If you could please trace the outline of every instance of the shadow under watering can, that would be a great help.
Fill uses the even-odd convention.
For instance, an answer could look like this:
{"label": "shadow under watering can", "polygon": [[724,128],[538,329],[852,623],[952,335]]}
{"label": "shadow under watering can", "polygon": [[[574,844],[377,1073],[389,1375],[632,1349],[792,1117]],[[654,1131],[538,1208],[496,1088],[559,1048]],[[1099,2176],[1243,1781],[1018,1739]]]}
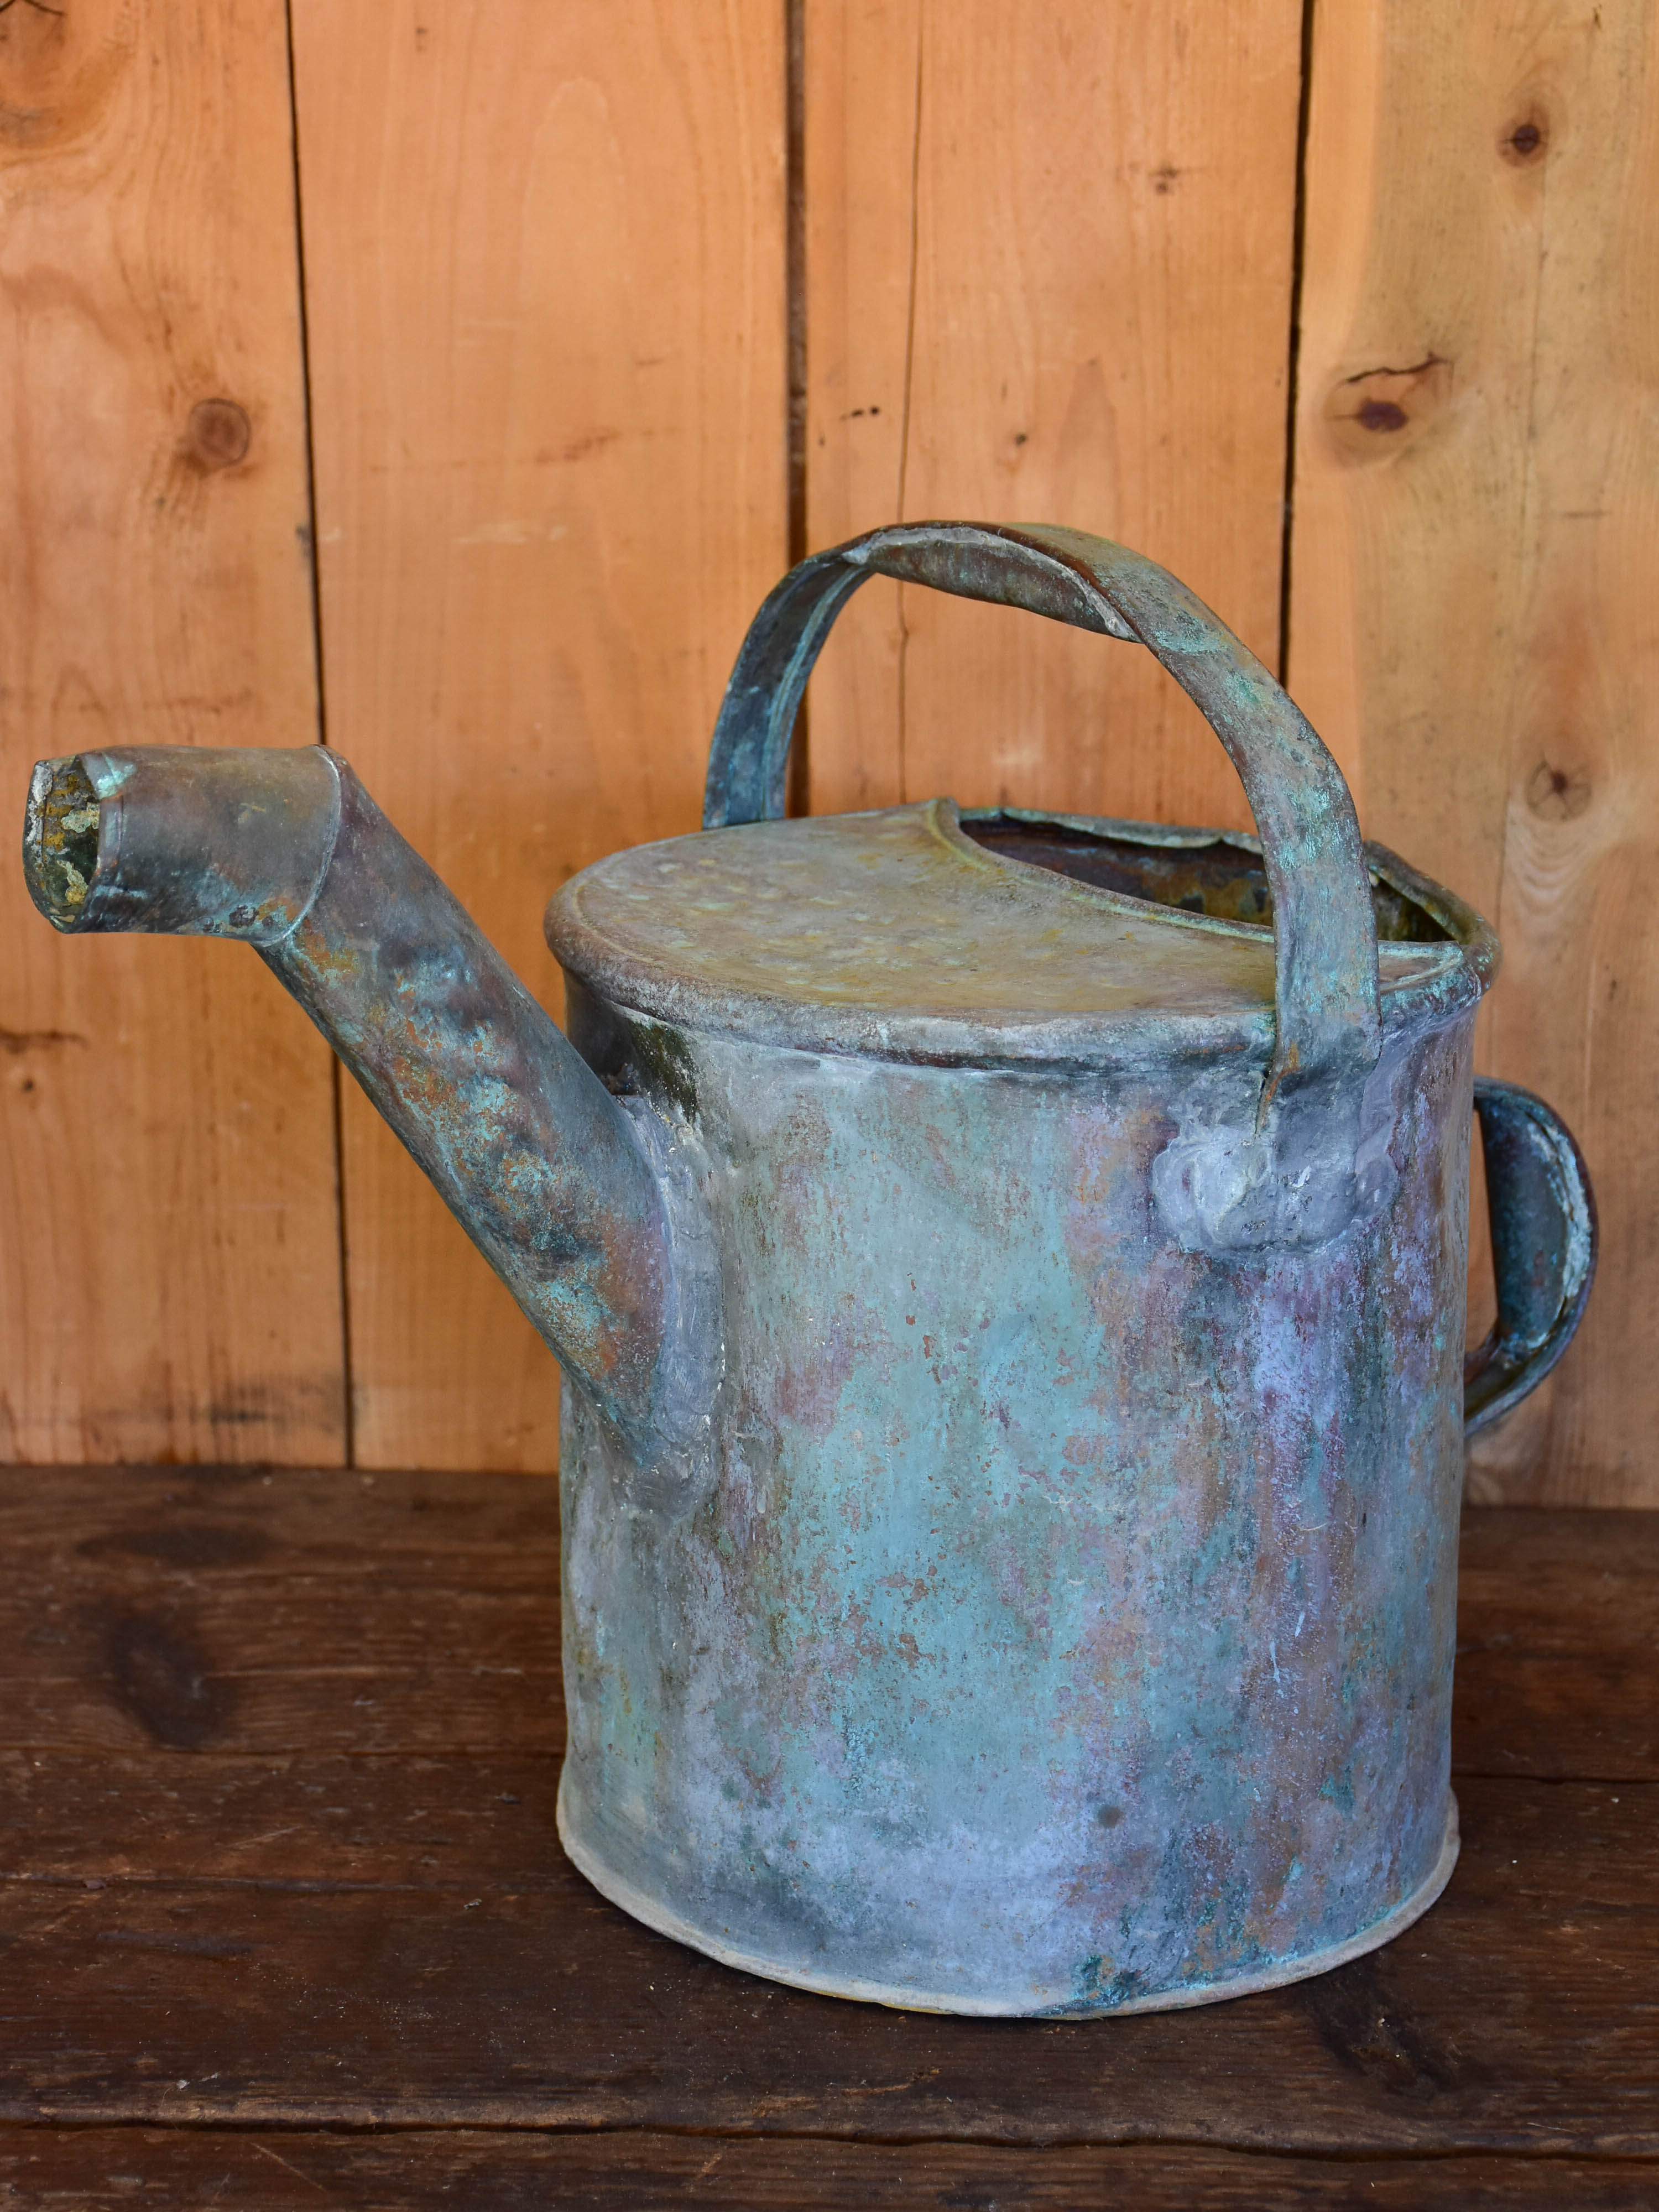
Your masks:
{"label": "shadow under watering can", "polygon": [[[1573,1333],[1594,1269],[1595,1211],[1573,1140],[1538,1099],[1472,1077],[1471,1031],[1499,948],[1475,913],[1360,834],[1337,765],[1265,668],[1174,578],[1125,549],[1064,529],[943,524],[884,529],[800,564],[763,605],[738,661],[714,735],[703,832],[612,855],[564,886],[546,920],[569,986],[567,1039],[332,752],[168,748],[89,751],[36,769],[24,853],[35,902],[59,930],[151,930],[243,938],[301,1001],[563,1362],[564,1845],[601,1892],[653,1926],[747,1970],[819,1990],[927,2009],[1054,2015],[1191,2005],[1315,1973],[1389,1940],[1439,1894],[1457,1851],[1449,1745],[1462,1437],[1532,1389]],[[1040,613],[1149,647],[1201,708],[1240,772],[1259,836],[932,803],[827,818],[782,819],[790,734],[808,673],[842,603],[874,573]],[[1470,1109],[1485,1139],[1499,1314],[1491,1338],[1464,1358]]]}

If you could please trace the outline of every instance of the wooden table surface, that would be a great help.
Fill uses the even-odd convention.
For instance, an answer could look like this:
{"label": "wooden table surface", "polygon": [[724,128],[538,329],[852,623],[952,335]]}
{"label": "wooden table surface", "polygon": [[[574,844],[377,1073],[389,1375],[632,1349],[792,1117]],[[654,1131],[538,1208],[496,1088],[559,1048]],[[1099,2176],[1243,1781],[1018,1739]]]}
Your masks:
{"label": "wooden table surface", "polygon": [[1114,2021],[994,2022],[905,2014],[813,1996],[744,1977],[648,1932],[599,1898],[562,1858],[553,1822],[561,1737],[554,1486],[525,1478],[58,1469],[0,1476],[0,1663],[6,1682],[0,2000],[0,2205],[252,2207],[1659,2207],[1659,1514],[1475,1511],[1465,1519],[1455,1751],[1464,1853],[1444,1899],[1392,1946],[1316,1981],[1212,2008]]}

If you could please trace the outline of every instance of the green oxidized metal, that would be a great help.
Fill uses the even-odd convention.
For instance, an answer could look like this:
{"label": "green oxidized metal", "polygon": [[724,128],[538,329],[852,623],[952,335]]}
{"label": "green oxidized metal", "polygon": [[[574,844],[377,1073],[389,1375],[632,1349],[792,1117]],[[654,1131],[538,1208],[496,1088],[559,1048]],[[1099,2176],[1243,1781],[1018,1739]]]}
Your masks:
{"label": "green oxidized metal", "polygon": [[[845,1996],[981,2014],[1097,2012],[1193,2003],[1313,1972],[1385,1940],[1433,1901],[1456,1855],[1448,1739],[1465,1389],[1464,1315],[1472,1023],[1498,950],[1478,916],[1360,836],[1335,763],[1278,687],[1208,611],[1148,562],[1073,532],[945,525],[884,532],[802,565],[767,602],[740,659],[716,735],[706,831],[602,861],[553,901],[548,936],[570,980],[567,1045],[343,768],[319,755],[90,755],[39,770],[27,857],[38,900],[60,927],[188,927],[246,936],[303,1000],[568,1362],[563,1474],[568,1751],[559,1812],[566,1848],[600,1890],[653,1925],[750,1970]],[[1012,603],[1149,646],[1199,702],[1238,766],[1261,836],[928,805],[818,820],[780,820],[790,726],[807,672],[840,604],[872,572]],[[1539,1379],[1577,1323],[1595,1256],[1589,1189],[1571,1139],[1539,1101],[1492,1085],[1478,1099],[1492,1176],[1501,1322],[1469,1367],[1468,1411],[1492,1419]],[[274,843],[236,845],[211,764],[234,794],[293,762]]]}

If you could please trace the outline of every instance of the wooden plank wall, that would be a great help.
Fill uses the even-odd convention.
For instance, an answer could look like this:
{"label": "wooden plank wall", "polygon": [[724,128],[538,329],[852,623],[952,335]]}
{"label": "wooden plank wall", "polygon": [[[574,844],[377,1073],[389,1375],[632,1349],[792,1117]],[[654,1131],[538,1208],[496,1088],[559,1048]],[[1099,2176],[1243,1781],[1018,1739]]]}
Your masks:
{"label": "wooden plank wall", "polygon": [[[787,564],[784,14],[774,0],[668,0],[655,7],[581,0],[380,0],[365,9],[295,0],[295,28],[328,736],[556,1014],[562,995],[540,927],[548,894],[578,868],[617,847],[696,827],[708,730],[749,614]],[[342,1116],[355,1454],[361,1464],[545,1468],[556,1463],[557,1376],[541,1341],[353,1085]]]}
{"label": "wooden plank wall", "polygon": [[[325,731],[557,1012],[538,916],[548,890],[603,851],[694,825],[708,724],[746,617],[791,554],[900,515],[1057,519],[1127,538],[1175,568],[1289,677],[1353,778],[1366,827],[1485,904],[1509,944],[1509,973],[1480,1037],[1485,1064],[1547,1091],[1579,1127],[1601,1187],[1607,1272],[1580,1350],[1478,1457],[1482,1496],[1658,1503],[1639,1353],[1659,1277],[1659,1172],[1645,1159],[1653,963],[1644,892],[1659,817],[1651,691],[1649,229],[1657,218],[1650,12],[1636,0],[1476,0],[1454,11],[1410,0],[1052,0],[1029,10],[973,0],[371,0],[350,10],[319,0],[15,0],[0,14],[0,246],[11,379],[0,740],[15,795],[31,757],[105,732],[153,742],[300,743]],[[228,947],[51,940],[11,874],[3,887],[21,949],[3,976],[0,1450],[15,1458],[205,1458],[518,1468],[553,1463],[556,1377],[530,1330],[349,1084],[335,1105],[325,1054],[248,957]],[[1243,796],[1214,740],[1144,655],[1014,615],[877,584],[860,596],[813,684],[803,792],[818,810],[928,794],[1243,823]]]}
{"label": "wooden plank wall", "polygon": [[[992,0],[883,0],[869,6],[806,0],[807,535],[815,548],[888,520],[947,516],[1067,522],[1136,545],[1181,574],[1271,661],[1277,661],[1299,94],[1300,0],[1196,0],[1112,8],[1073,0],[1020,10]],[[818,811],[951,793],[964,804],[1009,802],[1134,817],[1249,823],[1240,787],[1202,718],[1148,657],[1030,617],[878,581],[861,592],[820,670],[811,702],[811,801]]]}
{"label": "wooden plank wall", "polygon": [[[15,833],[33,759],[99,743],[304,744],[317,734],[290,106],[283,0],[22,0],[0,15],[0,312],[8,425],[0,446],[0,759]],[[320,1039],[240,947],[118,938],[60,942],[33,913],[14,859],[0,872],[7,957],[0,972],[0,1449],[13,1460],[291,1460],[338,1463],[345,1449],[331,1063]]]}
{"label": "wooden plank wall", "polygon": [[1659,1504],[1659,1365],[1648,1354],[1659,1297],[1659,1167],[1654,1146],[1659,1061],[1659,323],[1651,281],[1659,245],[1659,17],[1639,0],[1489,0],[1445,9],[1413,0],[1318,1],[1314,27],[1289,660],[1290,683],[1351,774],[1368,830],[1472,898],[1500,929],[1506,967],[1482,1022],[1482,1064],[1545,1093],[1575,1127],[1597,1181],[1603,1241],[1599,1285],[1582,1335],[1551,1381],[1472,1455],[1475,1493],[1517,1502]]}

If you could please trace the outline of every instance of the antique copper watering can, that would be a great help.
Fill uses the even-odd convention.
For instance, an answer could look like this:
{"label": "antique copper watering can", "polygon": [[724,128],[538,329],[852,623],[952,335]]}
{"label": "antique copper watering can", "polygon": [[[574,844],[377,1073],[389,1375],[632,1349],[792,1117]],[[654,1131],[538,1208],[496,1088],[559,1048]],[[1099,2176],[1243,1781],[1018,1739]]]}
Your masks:
{"label": "antique copper watering can", "polygon": [[[546,922],[570,990],[568,1042],[336,756],[323,750],[109,749],[36,769],[24,853],[35,902],[59,930],[160,930],[245,939],[310,1012],[564,1363],[565,1847],[600,1891],[651,1925],[736,1966],[817,1990],[967,2014],[1077,2014],[1189,2005],[1316,1973],[1397,1934],[1439,1893],[1457,1850],[1448,1754],[1462,1438],[1530,1390],[1565,1346],[1589,1291],[1595,1225],[1583,1164],[1561,1122],[1528,1093],[1472,1081],[1471,1030],[1499,948],[1475,913],[1360,835],[1336,763],[1273,680],[1207,609],[1151,562],[1068,530],[940,525],[886,529],[804,562],[767,600],[741,653],[714,734],[703,833],[615,854],[565,886]],[[839,605],[872,573],[1014,605],[1148,647],[1206,714],[1243,778],[1260,836],[929,804],[830,818],[781,818],[795,708]],[[1470,1107],[1486,1140],[1500,1318],[1486,1346],[1463,1357]]]}

